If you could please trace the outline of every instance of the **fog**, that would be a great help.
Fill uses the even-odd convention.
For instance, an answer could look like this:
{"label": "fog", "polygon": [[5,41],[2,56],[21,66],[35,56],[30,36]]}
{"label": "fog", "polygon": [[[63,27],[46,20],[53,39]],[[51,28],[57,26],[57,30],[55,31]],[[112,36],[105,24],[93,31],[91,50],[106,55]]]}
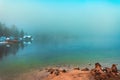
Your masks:
{"label": "fog", "polygon": [[42,1],[36,1],[38,0],[28,2],[23,0],[19,1],[0,0],[0,21],[7,24],[7,25],[11,25],[14,24],[21,29],[25,30],[28,33],[33,35],[34,36],[42,35],[53,36],[59,36],[61,37],[63,35],[67,37],[68,38],[76,38],[88,40],[94,40],[92,41],[98,40],[99,43],[99,40],[107,40],[107,41],[111,39],[114,43],[117,39],[118,42],[120,35],[120,30],[119,32],[120,26],[120,9],[119,2],[113,1],[113,3],[110,2],[112,1],[103,1],[101,0],[97,1],[91,0],[75,1],[69,1],[65,0],[61,1],[56,1],[54,0],[50,1],[44,0],[46,1],[40,0]]}

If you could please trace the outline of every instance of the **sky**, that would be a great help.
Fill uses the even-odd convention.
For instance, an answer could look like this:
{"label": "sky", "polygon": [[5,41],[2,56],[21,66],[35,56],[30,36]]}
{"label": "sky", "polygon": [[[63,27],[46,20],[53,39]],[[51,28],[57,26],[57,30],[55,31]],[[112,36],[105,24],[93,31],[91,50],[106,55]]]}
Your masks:
{"label": "sky", "polygon": [[60,33],[64,32],[72,34],[77,34],[83,36],[102,36],[102,37],[106,35],[107,36],[116,36],[120,35],[119,28],[120,30],[120,0],[0,0],[0,22],[4,23],[9,26],[15,24],[19,29],[23,29],[29,33],[50,32],[60,32]]}

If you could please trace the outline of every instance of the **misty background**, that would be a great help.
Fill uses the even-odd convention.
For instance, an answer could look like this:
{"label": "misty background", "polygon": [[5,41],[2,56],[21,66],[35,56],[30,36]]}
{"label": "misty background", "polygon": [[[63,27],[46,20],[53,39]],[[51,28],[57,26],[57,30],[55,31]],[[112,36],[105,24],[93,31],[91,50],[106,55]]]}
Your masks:
{"label": "misty background", "polygon": [[0,0],[0,21],[5,24],[9,26],[14,24],[15,25],[20,29],[22,29],[28,33],[28,34],[33,35],[34,39],[40,41],[50,41],[50,40],[63,42],[63,41],[67,42],[71,42],[75,41],[77,46],[78,42],[83,46],[81,47],[86,46],[86,48],[95,47],[99,47],[97,48],[103,47],[107,47],[118,48],[120,43],[120,4],[119,6],[120,2],[119,0],[80,0],[41,0],[29,0],[31,1],[25,0],[19,0],[21,1],[15,0]]}

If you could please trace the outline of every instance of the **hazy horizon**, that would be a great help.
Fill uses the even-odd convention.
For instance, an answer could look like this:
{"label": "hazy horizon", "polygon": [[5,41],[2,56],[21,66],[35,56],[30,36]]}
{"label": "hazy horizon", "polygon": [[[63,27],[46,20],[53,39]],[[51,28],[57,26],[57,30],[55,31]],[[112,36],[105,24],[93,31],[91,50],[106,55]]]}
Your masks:
{"label": "hazy horizon", "polygon": [[33,0],[29,1],[25,0],[19,0],[21,1],[15,0],[10,0],[12,1],[6,0],[0,0],[0,22],[6,23],[6,25],[12,25],[14,24],[21,29],[23,29],[29,33],[42,32],[64,32],[74,34],[80,35],[78,34],[89,35],[93,36],[96,35],[106,35],[110,36],[111,35],[115,36],[120,34],[119,30],[120,28],[120,9],[120,1],[116,0],[92,0],[56,0]]}

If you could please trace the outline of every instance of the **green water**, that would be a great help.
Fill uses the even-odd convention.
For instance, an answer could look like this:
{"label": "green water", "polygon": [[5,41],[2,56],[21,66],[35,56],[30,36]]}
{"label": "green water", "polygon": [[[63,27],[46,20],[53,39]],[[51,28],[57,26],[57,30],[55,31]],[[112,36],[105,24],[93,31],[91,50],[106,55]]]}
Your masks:
{"label": "green water", "polygon": [[98,48],[90,47],[86,47],[81,44],[77,42],[73,43],[74,42],[56,43],[50,43],[42,44],[44,43],[34,42],[34,41],[30,44],[31,43],[27,44],[14,44],[7,48],[5,44],[4,47],[0,47],[0,53],[1,51],[0,60],[0,75],[6,75],[17,74],[25,72],[31,69],[35,69],[48,66],[55,65],[72,65],[84,67],[91,67],[87,64],[93,64],[90,66],[94,66],[94,63],[99,62],[104,66],[111,66],[113,63],[118,64],[118,68],[120,69],[120,53],[119,49]]}

